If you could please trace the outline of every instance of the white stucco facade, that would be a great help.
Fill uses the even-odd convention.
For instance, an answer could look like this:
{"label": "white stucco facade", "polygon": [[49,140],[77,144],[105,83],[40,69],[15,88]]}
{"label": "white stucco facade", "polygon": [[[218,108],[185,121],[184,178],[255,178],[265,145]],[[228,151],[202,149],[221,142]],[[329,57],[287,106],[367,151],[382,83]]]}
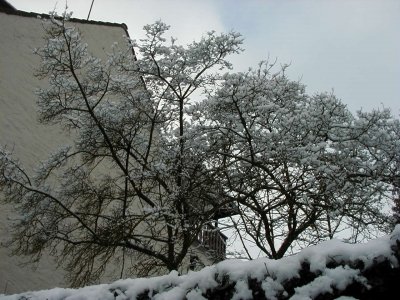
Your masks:
{"label": "white stucco facade", "polygon": [[[45,159],[49,153],[64,145],[68,140],[68,136],[56,126],[47,126],[40,124],[37,119],[36,97],[34,92],[43,82],[34,77],[35,69],[39,66],[40,60],[33,52],[35,48],[42,46],[44,33],[42,25],[43,20],[32,14],[23,14],[19,15],[0,12],[0,137],[0,144],[13,152],[28,170],[33,168],[41,160]],[[0,263],[0,293],[12,293],[35,289],[41,289],[66,286],[63,270],[56,270],[55,262],[46,256],[39,264],[37,269],[32,269],[32,266],[19,266],[25,260],[20,257],[10,256],[10,250],[3,244],[10,237],[10,229],[9,225],[14,215],[13,208],[4,204],[0,204]],[[123,26],[117,24],[73,23],[79,29],[88,46],[90,52],[99,57],[105,57],[105,53],[110,50],[113,42],[123,43],[127,34]]]}

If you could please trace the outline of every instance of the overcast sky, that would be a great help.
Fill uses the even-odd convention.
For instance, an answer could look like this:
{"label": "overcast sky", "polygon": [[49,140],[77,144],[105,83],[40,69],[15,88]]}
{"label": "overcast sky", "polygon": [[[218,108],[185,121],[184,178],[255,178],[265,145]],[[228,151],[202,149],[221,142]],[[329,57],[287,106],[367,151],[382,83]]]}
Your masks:
{"label": "overcast sky", "polygon": [[[296,80],[300,79],[307,87],[308,93],[312,94],[321,91],[333,91],[352,110],[389,107],[398,118],[400,111],[400,0],[248,0],[244,1],[224,0],[122,0],[115,1],[103,0],[95,0],[90,19],[127,24],[131,38],[140,38],[142,34],[142,26],[160,19],[172,26],[171,31],[181,42],[189,42],[200,37],[205,31],[214,30],[219,32],[238,31],[244,36],[245,53],[232,58],[236,70],[244,70],[267,58],[277,59],[280,64],[291,63],[288,73],[291,79]],[[60,13],[65,7],[65,0],[7,0],[19,10],[47,13],[55,9]],[[73,17],[86,19],[92,0],[68,0],[68,9],[73,12]]]}

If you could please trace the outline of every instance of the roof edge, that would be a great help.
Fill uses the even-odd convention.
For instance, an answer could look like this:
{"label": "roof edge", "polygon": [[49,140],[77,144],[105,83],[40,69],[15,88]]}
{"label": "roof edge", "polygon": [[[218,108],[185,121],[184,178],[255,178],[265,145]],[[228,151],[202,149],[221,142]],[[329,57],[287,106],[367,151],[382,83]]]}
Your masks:
{"label": "roof edge", "polygon": [[[3,13],[11,15],[15,15],[25,17],[39,18],[38,17],[45,19],[50,19],[50,15],[48,14],[31,12],[27,12],[19,10],[13,10],[0,7],[0,13]],[[126,24],[124,23],[116,23],[100,21],[84,20],[85,19],[70,18],[69,20],[70,22],[86,24],[102,25],[103,26],[121,27],[122,28],[127,32],[128,28]]]}
{"label": "roof edge", "polygon": [[12,10],[16,11],[17,9],[7,1],[5,0],[0,0],[0,9],[8,10],[10,11],[14,11]]}

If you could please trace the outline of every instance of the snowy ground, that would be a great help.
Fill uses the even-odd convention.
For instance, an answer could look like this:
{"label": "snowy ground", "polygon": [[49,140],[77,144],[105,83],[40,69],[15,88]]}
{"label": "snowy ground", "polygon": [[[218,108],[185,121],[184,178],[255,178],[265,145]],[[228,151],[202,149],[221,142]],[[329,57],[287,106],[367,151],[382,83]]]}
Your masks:
{"label": "snowy ground", "polygon": [[[34,292],[30,292],[17,295],[0,295],[0,300],[35,299],[57,300],[62,299],[68,300],[77,299],[134,299],[142,293],[147,293],[151,299],[185,299],[194,300],[205,299],[202,295],[221,284],[224,278],[229,277],[229,281],[236,282],[235,291],[232,299],[251,299],[252,295],[248,285],[248,278],[262,282],[262,287],[268,299],[274,299],[279,294],[285,293],[283,283],[298,276],[304,262],[310,263],[310,271],[321,274],[316,279],[305,285],[295,288],[295,294],[289,299],[296,300],[312,299],[317,295],[332,291],[332,289],[343,290],[352,282],[356,281],[362,284],[366,284],[365,278],[360,274],[360,270],[342,266],[328,268],[328,264],[332,262],[362,261],[367,269],[378,260],[388,259],[392,266],[398,267],[398,262],[391,248],[400,237],[400,225],[398,225],[392,234],[363,244],[350,244],[335,240],[328,241],[312,247],[305,249],[298,254],[278,260],[260,259],[247,262],[236,260],[227,260],[213,266],[207,267],[199,271],[180,276],[176,272],[172,272],[168,275],[157,277],[120,280],[113,283],[86,287],[78,289],[63,289],[59,288]],[[354,298],[342,296],[336,299],[344,300]]]}

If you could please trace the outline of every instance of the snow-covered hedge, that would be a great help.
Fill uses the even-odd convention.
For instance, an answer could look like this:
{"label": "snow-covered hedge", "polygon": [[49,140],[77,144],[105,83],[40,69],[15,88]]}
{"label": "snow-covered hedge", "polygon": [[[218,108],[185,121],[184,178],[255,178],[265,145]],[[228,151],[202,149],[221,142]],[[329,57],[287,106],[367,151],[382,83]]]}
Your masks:
{"label": "snow-covered hedge", "polygon": [[213,266],[207,267],[199,271],[180,276],[175,272],[160,277],[119,280],[113,283],[86,287],[78,289],[63,289],[59,288],[13,295],[0,295],[0,299],[4,300],[43,299],[53,300],[92,299],[117,300],[130,299],[171,299],[175,300],[182,299],[194,300],[207,299],[290,299],[294,300],[319,299],[392,299],[390,296],[397,291],[400,280],[399,254],[400,244],[400,224],[390,235],[370,241],[364,244],[348,244],[337,240],[333,240],[305,249],[298,254],[278,260],[260,259],[247,262],[238,260],[227,260]]}

